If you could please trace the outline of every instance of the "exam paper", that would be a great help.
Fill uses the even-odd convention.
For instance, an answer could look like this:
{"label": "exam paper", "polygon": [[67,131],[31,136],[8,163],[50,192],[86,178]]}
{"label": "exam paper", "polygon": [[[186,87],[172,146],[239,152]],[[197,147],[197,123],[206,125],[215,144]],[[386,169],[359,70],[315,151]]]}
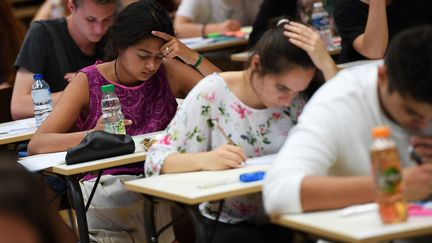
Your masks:
{"label": "exam paper", "polygon": [[27,131],[28,130],[36,128],[35,120],[33,119],[27,119],[20,122],[9,125],[4,126],[0,126],[0,135],[5,134],[10,134]]}
{"label": "exam paper", "polygon": [[245,164],[248,165],[266,164],[271,164],[276,158],[277,154],[269,154],[271,155],[267,155],[259,157],[250,158],[245,161]]}
{"label": "exam paper", "polygon": [[28,170],[33,172],[38,171],[57,165],[64,164],[65,162],[66,151],[62,152],[50,153],[36,155],[34,156],[28,156],[17,161]]}

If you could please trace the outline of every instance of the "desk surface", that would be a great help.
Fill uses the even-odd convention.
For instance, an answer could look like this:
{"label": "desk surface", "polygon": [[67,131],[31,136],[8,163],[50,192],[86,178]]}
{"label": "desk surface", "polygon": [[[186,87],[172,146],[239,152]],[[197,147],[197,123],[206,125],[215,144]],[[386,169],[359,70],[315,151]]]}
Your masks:
{"label": "desk surface", "polygon": [[10,122],[2,123],[0,125],[0,130],[10,130],[10,132],[5,134],[0,134],[0,145],[7,144],[24,141],[29,140],[36,130],[36,127],[34,118],[29,118],[27,119],[19,120]]}
{"label": "desk surface", "polygon": [[[189,205],[193,205],[208,201],[220,200],[225,198],[259,192],[262,190],[263,181],[245,183],[233,181],[238,180],[240,174],[257,171],[266,171],[269,167],[268,163],[258,165],[249,165],[242,168],[219,171],[203,171],[186,173],[172,174],[167,174],[126,182],[125,185],[128,190],[172,201],[184,203]],[[203,183],[215,184],[229,182],[228,184],[215,186],[208,188],[200,188],[199,185]]]}
{"label": "desk surface", "polygon": [[382,224],[377,211],[368,212],[344,217],[340,215],[340,210],[327,211],[287,215],[272,218],[273,223],[319,236],[327,239],[345,242],[360,242],[364,243],[391,240],[418,236],[432,234],[432,217],[420,216],[410,217],[407,222],[393,225],[384,225]]}
{"label": "desk surface", "polygon": [[[249,52],[247,51],[243,52],[237,53],[231,55],[230,58],[233,61],[241,62],[245,62],[247,61],[249,56]],[[340,54],[341,49],[340,47],[329,51],[329,54],[332,55],[336,55]]]}
{"label": "desk surface", "polygon": [[[237,46],[247,45],[249,41],[245,38],[236,38],[234,39],[229,39],[213,42],[206,43],[204,40],[202,44],[199,44],[199,42],[192,43],[190,44],[190,48],[198,52],[206,52],[218,50]],[[193,39],[195,38],[188,38],[183,40],[184,41],[188,42],[187,39]],[[200,38],[196,38],[195,39],[199,39]]]}
{"label": "desk surface", "polygon": [[123,155],[92,161],[71,165],[62,164],[54,166],[46,170],[54,173],[67,176],[72,175],[90,172],[102,169],[111,168],[124,165],[141,162],[145,161],[147,153],[142,146],[142,142],[143,138],[155,136],[162,132],[155,132],[152,133],[135,136],[133,138],[135,142],[135,152],[131,154]]}
{"label": "desk surface", "polygon": [[62,164],[52,167],[46,170],[54,173],[67,176],[72,175],[84,173],[109,168],[145,161],[147,152],[140,150],[142,151],[136,151],[135,153],[103,159],[71,165]]}

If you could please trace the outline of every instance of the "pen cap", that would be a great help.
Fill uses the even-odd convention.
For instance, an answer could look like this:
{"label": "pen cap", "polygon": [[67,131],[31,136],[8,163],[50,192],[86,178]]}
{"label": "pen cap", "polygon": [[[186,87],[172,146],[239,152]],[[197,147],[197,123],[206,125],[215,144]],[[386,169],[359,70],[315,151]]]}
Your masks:
{"label": "pen cap", "polygon": [[257,172],[247,173],[241,174],[239,178],[241,182],[247,182],[258,181],[263,179],[265,175],[265,172],[263,171],[259,171]]}

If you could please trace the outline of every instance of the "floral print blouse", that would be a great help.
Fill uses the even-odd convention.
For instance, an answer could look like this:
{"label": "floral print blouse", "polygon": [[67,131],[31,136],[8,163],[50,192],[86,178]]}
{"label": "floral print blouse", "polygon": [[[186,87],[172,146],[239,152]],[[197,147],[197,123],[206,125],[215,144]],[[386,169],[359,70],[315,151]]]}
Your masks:
{"label": "floral print blouse", "polygon": [[[145,176],[153,176],[158,175],[166,157],[173,153],[192,153],[210,151],[226,143],[226,139],[216,127],[214,121],[217,121],[227,135],[238,145],[242,148],[248,157],[254,157],[277,153],[285,141],[291,127],[297,122],[297,118],[306,102],[306,96],[300,95],[295,98],[289,108],[280,108],[254,109],[245,105],[232,93],[222,77],[215,73],[204,78],[189,94],[182,104],[160,140],[150,148],[145,164]],[[261,193],[226,199],[219,220],[226,223],[237,223],[243,221],[258,223],[265,222],[267,218],[262,206]],[[219,203],[206,203],[200,204],[200,210],[203,215],[211,219],[216,219]]]}

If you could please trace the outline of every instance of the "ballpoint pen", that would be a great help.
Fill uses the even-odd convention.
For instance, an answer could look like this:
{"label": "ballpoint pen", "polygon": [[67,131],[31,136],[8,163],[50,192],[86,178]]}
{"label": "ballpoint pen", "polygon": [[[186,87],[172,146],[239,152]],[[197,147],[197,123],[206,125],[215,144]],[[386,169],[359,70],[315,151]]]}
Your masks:
{"label": "ballpoint pen", "polygon": [[228,136],[227,135],[223,129],[220,125],[217,119],[213,119],[213,123],[214,125],[220,132],[224,137],[227,140],[228,144],[234,145],[238,145],[235,143],[234,143],[232,139]]}

